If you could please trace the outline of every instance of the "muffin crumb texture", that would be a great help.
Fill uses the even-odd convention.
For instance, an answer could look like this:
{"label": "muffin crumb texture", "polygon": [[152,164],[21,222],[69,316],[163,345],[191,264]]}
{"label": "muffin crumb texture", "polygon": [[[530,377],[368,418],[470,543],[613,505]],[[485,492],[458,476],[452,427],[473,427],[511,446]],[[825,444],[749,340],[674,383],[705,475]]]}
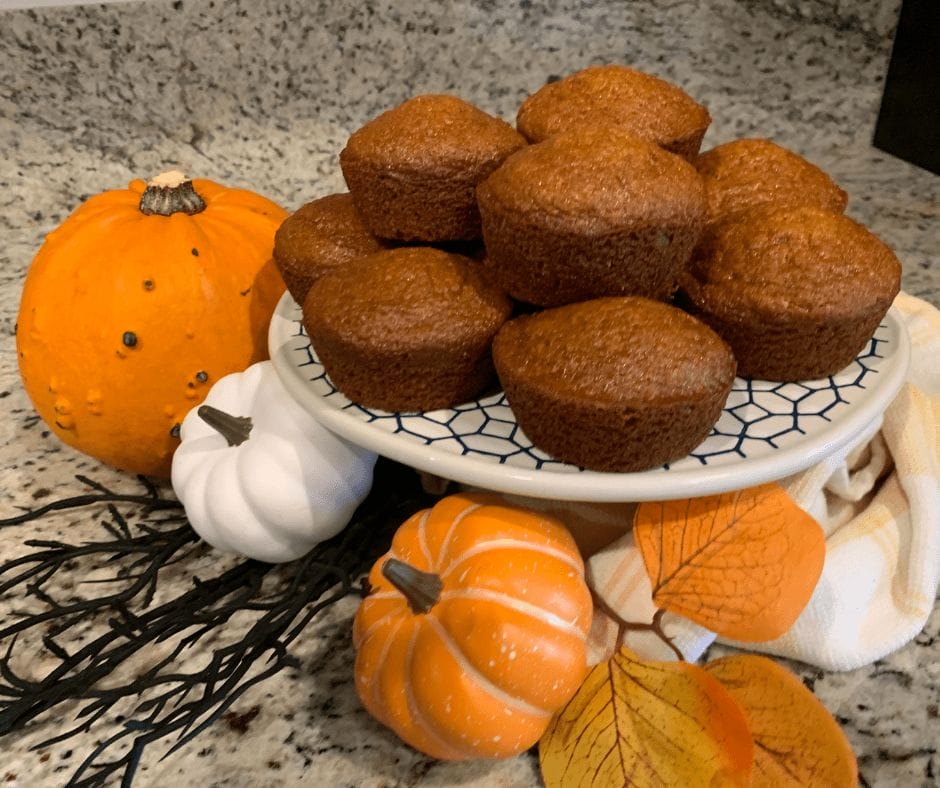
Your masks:
{"label": "muffin crumb texture", "polygon": [[714,229],[699,248],[682,283],[683,297],[691,310],[709,324],[732,346],[742,376],[779,381],[810,380],[836,374],[862,350],[899,292],[901,267],[893,252],[872,233],[848,217],[815,207],[752,210]]}
{"label": "muffin crumb texture", "polygon": [[838,213],[845,211],[848,200],[847,194],[823,171],[798,155],[766,139],[740,139],[718,146],[700,155],[695,164],[703,178],[707,196],[708,221],[712,224],[733,218],[741,212],[760,207],[816,207]]}
{"label": "muffin crumb texture", "polygon": [[405,247],[371,255],[322,278],[311,287],[304,305],[304,323],[315,350],[334,384],[350,399],[365,406],[390,411],[434,410],[469,401],[493,381],[490,347],[493,336],[511,312],[511,301],[480,274],[478,264],[470,259],[428,247]]}
{"label": "muffin crumb texture", "polygon": [[514,127],[453,95],[420,95],[381,114],[352,134],[339,159],[350,193],[313,200],[289,218],[277,234],[274,257],[292,293],[303,306],[304,325],[332,383],[356,404],[388,411],[422,411],[454,407],[501,385],[518,424],[535,446],[557,459],[591,470],[635,473],[683,458],[707,437],[722,411],[736,375],[778,381],[810,380],[838,373],[862,350],[900,290],[900,265],[891,250],[865,228],[843,215],[848,196],[825,172],[795,153],[765,138],[734,140],[698,154],[711,119],[707,110],[676,85],[629,67],[613,64],[589,67],[544,86],[523,101]]}
{"label": "muffin crumb texture", "polygon": [[508,400],[524,432],[538,446],[569,463],[604,471],[638,471],[685,456],[706,437],[723,408],[735,376],[735,360],[728,346],[707,326],[673,306],[635,296],[587,301],[512,320],[502,327],[494,343],[494,360]]}
{"label": "muffin crumb texture", "polygon": [[683,159],[619,130],[588,128],[559,135],[521,150],[507,159],[477,190],[487,254],[485,260],[495,279],[516,299],[547,308],[603,296],[638,295],[665,299],[671,296],[704,226],[705,210],[704,186],[696,170]]}
{"label": "muffin crumb texture", "polygon": [[523,103],[517,115],[517,128],[531,142],[539,142],[563,132],[590,127],[615,127],[693,161],[711,120],[708,111],[677,86],[655,76],[622,65],[610,64],[590,67],[541,88]]}
{"label": "muffin crumb texture", "polygon": [[474,193],[477,184],[497,168],[508,155],[525,145],[525,140],[507,123],[454,96],[446,95],[422,95],[414,98],[378,116],[352,135],[340,156],[341,168],[355,203],[367,226],[376,236],[403,241],[432,242],[470,240],[480,237],[480,221]]}
{"label": "muffin crumb texture", "polygon": [[296,302],[302,305],[310,286],[322,276],[351,261],[387,248],[388,244],[375,236],[367,229],[353,203],[352,196],[347,193],[330,195],[307,203],[286,219],[276,233],[273,257],[289,291]]}

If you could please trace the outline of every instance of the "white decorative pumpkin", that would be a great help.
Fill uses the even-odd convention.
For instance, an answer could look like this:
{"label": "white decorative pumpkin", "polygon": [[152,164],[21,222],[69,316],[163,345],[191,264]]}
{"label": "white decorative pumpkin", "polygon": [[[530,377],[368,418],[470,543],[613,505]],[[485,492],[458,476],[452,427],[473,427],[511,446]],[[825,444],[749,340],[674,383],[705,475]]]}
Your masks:
{"label": "white decorative pumpkin", "polygon": [[270,360],[251,365],[245,372],[226,375],[213,386],[201,407],[191,410],[181,425],[181,442],[172,459],[172,485],[195,531],[218,549],[273,563],[294,560],[343,529],[371,488],[376,455],[341,439],[320,425],[292,399],[283,387]]}

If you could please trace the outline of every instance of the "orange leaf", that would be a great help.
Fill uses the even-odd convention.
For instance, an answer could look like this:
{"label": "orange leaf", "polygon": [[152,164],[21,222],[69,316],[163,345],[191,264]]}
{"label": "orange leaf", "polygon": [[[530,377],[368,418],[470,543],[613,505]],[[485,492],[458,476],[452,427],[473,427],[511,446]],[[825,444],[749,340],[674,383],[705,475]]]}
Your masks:
{"label": "orange leaf", "polygon": [[779,788],[815,785],[833,788],[857,786],[857,764],[850,745],[838,725],[826,709],[795,675],[769,659],[752,655],[737,655],[710,662],[705,669],[718,679],[740,704],[746,716],[755,745],[752,784],[755,788]]}
{"label": "orange leaf", "polygon": [[825,537],[816,520],[799,508],[778,484],[769,484],[733,493],[684,500],[641,504],[636,511],[634,534],[653,586],[653,601],[661,607],[681,615],[724,636],[743,641],[766,641],[780,636],[794,623],[811,597],[822,570],[825,553]]}
{"label": "orange leaf", "polygon": [[753,760],[753,746],[742,711],[723,686],[700,667],[684,663],[645,662],[623,648],[608,662],[596,665],[572,700],[556,715],[539,744],[541,772],[547,788],[626,786],[748,786]]}

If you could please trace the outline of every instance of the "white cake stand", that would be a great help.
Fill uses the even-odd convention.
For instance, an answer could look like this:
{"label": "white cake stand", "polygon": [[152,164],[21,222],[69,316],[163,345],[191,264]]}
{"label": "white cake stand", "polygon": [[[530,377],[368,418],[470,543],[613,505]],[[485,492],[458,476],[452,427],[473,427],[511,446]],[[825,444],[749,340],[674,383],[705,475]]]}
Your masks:
{"label": "white cake stand", "polygon": [[427,412],[395,413],[368,409],[351,402],[331,384],[302,327],[300,309],[288,294],[283,295],[269,327],[269,354],[289,394],[332,432],[377,453],[437,476],[495,491],[541,498],[584,501],[629,501],[664,500],[714,494],[781,479],[818,462],[860,437],[880,416],[903,384],[910,360],[910,345],[905,325],[893,307],[862,353],[845,370],[827,379],[787,384],[737,378],[722,414],[709,436],[688,456],[666,466],[639,473],[604,473],[588,471],[555,460],[534,446],[520,430],[502,392],[452,408]]}

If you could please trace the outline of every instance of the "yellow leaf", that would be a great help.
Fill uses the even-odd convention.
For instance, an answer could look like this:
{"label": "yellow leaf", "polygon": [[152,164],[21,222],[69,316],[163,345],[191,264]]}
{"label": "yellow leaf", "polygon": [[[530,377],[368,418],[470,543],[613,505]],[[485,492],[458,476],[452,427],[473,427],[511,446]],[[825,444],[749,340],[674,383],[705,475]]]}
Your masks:
{"label": "yellow leaf", "polygon": [[771,640],[787,632],[807,604],[821,574],[825,553],[825,535],[816,521],[796,505],[779,484],[768,484],[732,493],[706,497],[639,505],[635,517],[635,537],[653,586],[653,601],[663,608],[679,614],[726,637],[750,642]]}
{"label": "yellow leaf", "polygon": [[596,665],[572,700],[556,715],[539,745],[541,772],[547,788],[619,788],[626,785],[695,788],[699,786],[748,786],[753,756],[753,746],[742,711],[721,684],[700,667],[684,663],[644,662],[624,648],[608,662]]}
{"label": "yellow leaf", "polygon": [[805,786],[825,786],[829,788],[854,788],[857,784],[857,764],[850,745],[838,725],[826,709],[797,677],[778,664],[766,658],[752,655],[736,655],[717,660],[706,665],[706,670],[720,681],[743,708],[754,742],[754,772],[752,778],[752,788],[801,788]]}

